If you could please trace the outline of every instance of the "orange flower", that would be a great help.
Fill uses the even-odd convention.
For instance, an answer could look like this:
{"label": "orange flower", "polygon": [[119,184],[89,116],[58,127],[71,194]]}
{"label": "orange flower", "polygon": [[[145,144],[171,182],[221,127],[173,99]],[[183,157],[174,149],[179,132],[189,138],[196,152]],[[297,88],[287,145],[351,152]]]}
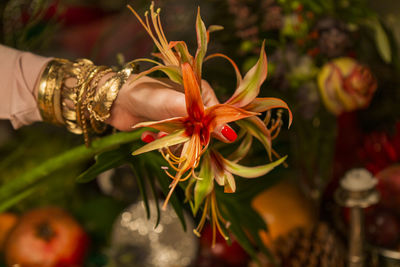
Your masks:
{"label": "orange flower", "polygon": [[[150,127],[169,134],[143,146],[132,153],[136,155],[154,150],[159,150],[176,174],[171,174],[168,170],[164,170],[172,180],[169,193],[164,204],[164,208],[179,182],[189,180],[185,193],[195,215],[201,206],[203,211],[199,225],[194,231],[198,236],[203,226],[208,214],[210,214],[214,231],[214,241],[216,227],[225,238],[228,238],[219,222],[226,223],[219,211],[213,182],[225,187],[225,192],[234,192],[236,188],[234,175],[246,178],[254,178],[265,174],[283,162],[286,157],[281,158],[271,147],[271,141],[276,138],[282,125],[281,112],[275,120],[271,120],[270,110],[277,108],[287,109],[289,113],[289,126],[292,120],[292,115],[286,103],[278,98],[257,98],[261,86],[267,75],[267,60],[263,44],[258,61],[243,78],[236,64],[227,56],[219,53],[206,56],[210,32],[221,29],[221,26],[211,26],[207,31],[198,11],[196,20],[197,50],[194,58],[188,51],[186,44],[182,41],[168,42],[162,29],[159,15],[160,11],[154,12],[153,3],[150,7],[150,21],[146,12],[144,21],[131,7],[128,6],[152,38],[159,51],[155,56],[161,59],[163,63],[145,58],[132,61],[133,64],[142,61],[153,62],[156,66],[138,74],[136,78],[146,75],[154,71],[162,71],[173,81],[184,86],[187,116],[152,122],[145,122],[137,124],[133,128],[144,127]],[[216,57],[221,57],[229,61],[235,70],[237,81],[237,88],[230,99],[224,103],[205,108],[201,96],[201,76],[203,62]],[[236,152],[232,154],[230,159],[225,158],[215,150],[209,148],[210,144],[211,134],[216,127],[231,122],[235,122],[243,129],[246,134]],[[257,138],[265,147],[271,160],[273,156],[280,159],[266,165],[251,167],[242,166],[236,162],[245,157],[251,146],[253,137]],[[170,147],[178,144],[183,147],[179,155],[171,152]],[[257,115],[267,111],[266,118],[262,121]]]}
{"label": "orange flower", "polygon": [[183,85],[185,89],[187,117],[174,118],[155,122],[146,122],[135,125],[135,128],[140,127],[150,127],[168,133],[169,135],[154,141],[142,147],[134,152],[133,155],[137,155],[146,152],[157,149],[167,148],[173,145],[183,144],[183,148],[180,156],[176,156],[167,149],[165,157],[169,164],[177,173],[173,176],[167,170],[167,174],[174,180],[171,185],[171,189],[167,197],[164,208],[169,199],[178,182],[186,180],[192,176],[197,177],[194,172],[200,162],[200,158],[209,144],[211,135],[216,126],[256,115],[257,113],[246,111],[228,104],[219,104],[205,109],[201,98],[200,87],[192,68],[189,63],[183,63],[182,67]]}

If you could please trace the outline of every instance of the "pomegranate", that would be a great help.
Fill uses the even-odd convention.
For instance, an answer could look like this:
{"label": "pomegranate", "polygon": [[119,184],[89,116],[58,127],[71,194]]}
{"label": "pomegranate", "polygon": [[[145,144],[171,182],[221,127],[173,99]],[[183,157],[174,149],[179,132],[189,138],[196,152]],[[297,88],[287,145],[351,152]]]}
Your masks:
{"label": "pomegranate", "polygon": [[5,258],[8,266],[14,266],[15,263],[25,267],[75,267],[82,266],[88,246],[88,237],[80,225],[70,215],[60,208],[54,207],[43,207],[25,213],[10,234],[5,245]]}

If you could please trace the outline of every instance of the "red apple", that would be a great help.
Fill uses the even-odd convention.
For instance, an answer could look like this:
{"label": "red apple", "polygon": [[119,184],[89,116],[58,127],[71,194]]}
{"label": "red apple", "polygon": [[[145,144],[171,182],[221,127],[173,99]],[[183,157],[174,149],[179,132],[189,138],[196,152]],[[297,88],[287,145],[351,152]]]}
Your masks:
{"label": "red apple", "polygon": [[88,246],[88,237],[80,225],[67,213],[61,209],[56,207],[45,207],[30,211],[23,215],[8,237],[5,248],[5,258],[8,265],[12,266],[16,265],[27,267],[73,267],[82,266]]}
{"label": "red apple", "polygon": [[378,181],[379,181],[378,185],[378,189],[381,195],[381,204],[385,207],[395,212],[399,212],[400,202],[400,164],[396,164],[388,167],[383,170],[377,174]]}

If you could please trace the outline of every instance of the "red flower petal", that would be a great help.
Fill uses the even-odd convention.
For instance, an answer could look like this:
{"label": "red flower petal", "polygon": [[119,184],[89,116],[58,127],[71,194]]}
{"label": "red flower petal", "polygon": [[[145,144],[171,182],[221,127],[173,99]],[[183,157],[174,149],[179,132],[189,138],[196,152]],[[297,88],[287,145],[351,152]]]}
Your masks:
{"label": "red flower petal", "polygon": [[209,126],[209,131],[212,132],[216,126],[239,120],[245,118],[253,116],[258,115],[258,113],[248,111],[226,104],[219,104],[206,109],[206,113],[205,117],[203,121],[204,124]]}
{"label": "red flower petal", "polygon": [[182,70],[183,84],[185,89],[185,93],[186,105],[187,111],[190,118],[196,121],[200,121],[203,117],[204,113],[204,106],[202,100],[200,88],[199,84],[198,84],[196,76],[190,64],[188,63],[182,63]]}

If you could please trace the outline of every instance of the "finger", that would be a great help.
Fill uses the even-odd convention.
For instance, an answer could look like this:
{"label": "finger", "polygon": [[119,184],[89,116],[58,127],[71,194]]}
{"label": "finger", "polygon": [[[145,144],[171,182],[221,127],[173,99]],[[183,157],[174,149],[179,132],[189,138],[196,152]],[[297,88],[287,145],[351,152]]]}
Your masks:
{"label": "finger", "polygon": [[126,99],[124,102],[125,106],[134,114],[141,117],[147,118],[147,120],[161,120],[173,117],[177,117],[186,116],[185,94],[170,88],[168,84],[158,80],[143,77],[130,85],[134,87],[134,90],[125,90]]}
{"label": "finger", "polygon": [[156,139],[161,138],[165,136],[169,134],[168,133],[161,131],[159,132],[158,132],[157,137],[158,138]]}
{"label": "finger", "polygon": [[118,105],[114,104],[111,110],[111,115],[105,122],[108,124],[121,131],[133,131],[132,126],[133,126],[138,123],[145,120],[145,118],[136,116],[132,116],[130,112],[128,112],[125,108],[120,105]]}
{"label": "finger", "polygon": [[141,140],[146,143],[150,143],[157,139],[157,133],[152,132],[148,131],[144,131],[146,132],[143,132],[141,136]]}
{"label": "finger", "polygon": [[225,124],[223,125],[217,126],[212,133],[213,137],[223,142],[228,143],[234,142],[237,138],[237,134],[236,133],[229,125]]}
{"label": "finger", "polygon": [[207,81],[204,80],[203,79],[201,84],[202,86],[202,97],[204,105],[208,107],[218,104],[219,104],[219,102],[214,92],[214,91]]}

